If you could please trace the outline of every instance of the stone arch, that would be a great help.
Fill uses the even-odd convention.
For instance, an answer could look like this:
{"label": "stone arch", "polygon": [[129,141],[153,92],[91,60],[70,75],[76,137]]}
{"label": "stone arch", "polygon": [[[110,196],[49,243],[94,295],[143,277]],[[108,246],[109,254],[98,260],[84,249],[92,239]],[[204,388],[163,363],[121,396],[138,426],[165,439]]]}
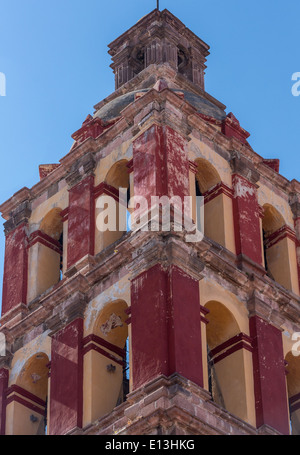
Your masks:
{"label": "stone arch", "polygon": [[120,187],[128,189],[130,184],[129,180],[129,176],[127,164],[128,164],[128,160],[124,159],[121,159],[112,165],[112,166],[108,171],[105,178],[105,182],[109,185],[117,189]]}
{"label": "stone arch", "polygon": [[47,433],[47,413],[49,365],[49,357],[43,352],[38,352],[30,357],[25,363],[17,377],[15,383],[9,387],[7,395],[7,417],[8,427],[5,434],[22,435],[42,435]]}
{"label": "stone arch", "polygon": [[59,241],[60,238],[63,231],[63,224],[61,215],[62,209],[58,207],[51,209],[45,216],[42,220],[40,224],[40,230],[53,239]]}
{"label": "stone arch", "polygon": [[125,233],[129,231],[129,225],[128,221],[129,215],[128,207],[130,199],[133,194],[133,186],[131,183],[130,172],[128,168],[128,159],[121,159],[113,164],[108,171],[102,184],[99,196],[96,201],[96,237],[95,241],[96,249],[96,253],[119,240]]}
{"label": "stone arch", "polygon": [[198,158],[194,161],[197,167],[196,177],[196,181],[199,187],[201,194],[203,195],[213,187],[221,182],[221,178],[218,172],[212,164],[207,160],[203,158]]}
{"label": "stone arch", "polygon": [[211,300],[206,303],[205,307],[208,312],[206,316],[208,323],[206,329],[206,334],[208,354],[208,359],[209,391],[211,392],[213,401],[238,417],[253,424],[254,422],[254,391],[247,378],[253,373],[252,368],[251,340],[246,334],[242,333],[237,319],[233,313],[225,304],[218,301]]}
{"label": "stone arch", "polygon": [[109,303],[102,310],[94,324],[94,332],[96,335],[121,348],[123,348],[125,344],[128,333],[128,328],[126,322],[125,322],[128,318],[126,311],[128,307],[126,302],[120,299]]}
{"label": "stone arch", "polygon": [[284,218],[280,212],[275,207],[268,203],[265,203],[263,207],[263,213],[261,225],[262,229],[263,251],[264,255],[263,259],[265,268],[269,277],[277,282],[286,288],[291,290],[297,294],[299,293],[299,289],[297,271],[297,264],[295,240],[293,240],[293,231],[288,227]]}
{"label": "stone arch", "polygon": [[284,219],[277,209],[270,204],[266,203],[263,207],[264,211],[263,219],[262,223],[263,227],[267,237],[282,227],[286,224]]}
{"label": "stone arch", "polygon": [[93,329],[93,333],[85,338],[84,357],[84,424],[89,423],[111,411],[118,405],[125,401],[126,396],[129,392],[129,380],[126,374],[126,366],[129,361],[128,357],[130,353],[125,350],[128,343],[129,334],[127,321],[129,317],[127,312],[128,306],[125,300],[119,299],[107,303],[100,312],[94,323]]}
{"label": "stone arch", "polygon": [[40,295],[59,282],[63,277],[65,259],[65,247],[66,239],[64,239],[63,224],[61,215],[62,209],[58,207],[52,209],[45,215],[40,224],[39,229],[31,234],[29,245],[29,260],[28,275],[29,279],[28,294],[28,300],[29,302],[39,295]]}
{"label": "stone arch", "polygon": [[[192,208],[192,218],[196,223],[199,230],[203,232],[205,236],[235,253],[235,244],[233,224],[233,215],[232,200],[230,196],[230,190],[227,186],[223,184],[219,173],[215,167],[205,158],[196,158],[190,172],[190,190],[193,201]],[[198,205],[196,202],[196,196],[203,197],[200,209],[199,202],[202,200],[198,198]]]}
{"label": "stone arch", "polygon": [[291,351],[286,354],[285,360],[287,365],[287,374],[286,378],[287,382],[287,388],[289,404],[291,427],[291,431],[293,435],[300,435],[300,355],[295,356],[292,351]]}

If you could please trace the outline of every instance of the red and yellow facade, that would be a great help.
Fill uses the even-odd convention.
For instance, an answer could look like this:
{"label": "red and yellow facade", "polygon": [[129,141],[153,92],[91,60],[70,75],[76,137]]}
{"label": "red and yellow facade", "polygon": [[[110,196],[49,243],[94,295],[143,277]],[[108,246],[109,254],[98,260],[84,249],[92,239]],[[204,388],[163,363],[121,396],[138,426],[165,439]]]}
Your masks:
{"label": "red and yellow facade", "polygon": [[[300,434],[300,358],[295,351],[295,333],[300,332],[299,253],[300,183],[287,181],[273,164],[256,154],[247,141],[249,136],[232,114],[226,115],[224,106],[204,91],[205,44],[190,32],[184,39],[190,42],[199,63],[192,73],[170,57],[170,64],[155,59],[134,75],[112,51],[117,82],[116,92],[95,107],[94,117],[89,116],[75,134],[73,147],[58,165],[41,169],[41,180],[31,189],[23,188],[0,207],[5,223],[6,242],[1,330],[6,340],[6,355],[0,357],[0,434],[155,434],[159,431],[165,434]],[[127,230],[119,218],[122,203],[118,188],[125,188],[130,197],[141,196],[150,204],[152,196],[191,198],[190,216],[196,222],[196,197],[200,192],[204,202],[204,238],[198,242],[187,242],[185,230]],[[156,20],[168,25],[168,34],[179,33],[171,28],[179,21],[167,11],[154,10],[128,32],[128,39],[135,43],[141,29]],[[112,197],[116,208],[116,231],[100,232],[96,223],[101,211],[99,197]],[[110,49],[120,46],[117,39]]]}

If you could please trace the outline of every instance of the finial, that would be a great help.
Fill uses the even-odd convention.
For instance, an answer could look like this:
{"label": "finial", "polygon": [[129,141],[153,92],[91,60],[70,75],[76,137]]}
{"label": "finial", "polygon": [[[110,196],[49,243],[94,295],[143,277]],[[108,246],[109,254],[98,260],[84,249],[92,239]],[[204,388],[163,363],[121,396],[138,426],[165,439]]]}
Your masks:
{"label": "finial", "polygon": [[157,10],[159,10],[159,0],[157,0]]}

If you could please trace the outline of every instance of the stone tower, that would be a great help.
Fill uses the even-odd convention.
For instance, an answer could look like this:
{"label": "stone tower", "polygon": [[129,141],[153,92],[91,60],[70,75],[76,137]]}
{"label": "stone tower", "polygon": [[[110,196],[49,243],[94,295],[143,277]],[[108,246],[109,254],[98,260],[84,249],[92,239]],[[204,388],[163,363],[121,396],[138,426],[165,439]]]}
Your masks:
{"label": "stone tower", "polygon": [[[58,164],[40,165],[40,181],[30,189],[25,187],[0,206],[5,228],[6,244],[1,325],[0,390],[0,434],[118,434],[122,435],[275,434],[300,434],[300,365],[295,336],[300,330],[299,262],[300,218],[300,183],[280,176],[278,160],[265,160],[252,149],[248,141],[249,136],[232,113],[225,113],[225,106],[205,91],[204,79],[209,47],[168,11],[153,10],[109,46],[116,91],[95,106],[95,110],[72,136],[74,144]],[[164,229],[166,202],[170,201],[170,229]],[[125,216],[140,222],[139,228],[128,228]],[[197,240],[188,240],[197,227],[205,235]],[[181,205],[186,216],[181,226],[176,216]],[[158,203],[158,216],[153,217],[153,196]],[[197,197],[203,202],[199,225]],[[115,229],[103,229],[109,218]]]}

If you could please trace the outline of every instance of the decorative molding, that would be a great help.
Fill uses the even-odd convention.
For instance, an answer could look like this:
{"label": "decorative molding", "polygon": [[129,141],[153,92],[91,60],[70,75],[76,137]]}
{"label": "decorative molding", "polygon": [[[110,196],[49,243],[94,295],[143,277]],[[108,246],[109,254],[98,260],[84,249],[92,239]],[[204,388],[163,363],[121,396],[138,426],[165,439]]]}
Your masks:
{"label": "decorative molding", "polygon": [[54,239],[42,231],[41,230],[37,230],[30,235],[28,242],[27,248],[29,249],[36,244],[39,243],[51,249],[57,253],[62,255],[62,248],[60,242]]}
{"label": "decorative molding", "polygon": [[13,402],[17,402],[22,405],[43,416],[45,415],[46,402],[35,395],[29,392],[18,385],[14,384],[7,389],[6,396],[6,406]]}
{"label": "decorative molding", "polygon": [[233,199],[234,195],[234,190],[222,182],[220,182],[211,188],[203,194],[204,198],[204,202],[205,204],[209,202],[217,197],[222,194],[228,197],[228,198]]}
{"label": "decorative molding", "polygon": [[280,228],[268,236],[265,241],[265,246],[266,248],[270,248],[281,241],[282,240],[288,238],[294,242],[296,244],[297,244],[297,240],[295,232],[289,227],[289,226],[285,225]]}
{"label": "decorative molding", "polygon": [[238,351],[238,350],[245,349],[252,353],[253,350],[252,345],[252,341],[251,337],[243,333],[240,333],[210,351],[213,359],[214,364],[222,360],[232,354]]}

